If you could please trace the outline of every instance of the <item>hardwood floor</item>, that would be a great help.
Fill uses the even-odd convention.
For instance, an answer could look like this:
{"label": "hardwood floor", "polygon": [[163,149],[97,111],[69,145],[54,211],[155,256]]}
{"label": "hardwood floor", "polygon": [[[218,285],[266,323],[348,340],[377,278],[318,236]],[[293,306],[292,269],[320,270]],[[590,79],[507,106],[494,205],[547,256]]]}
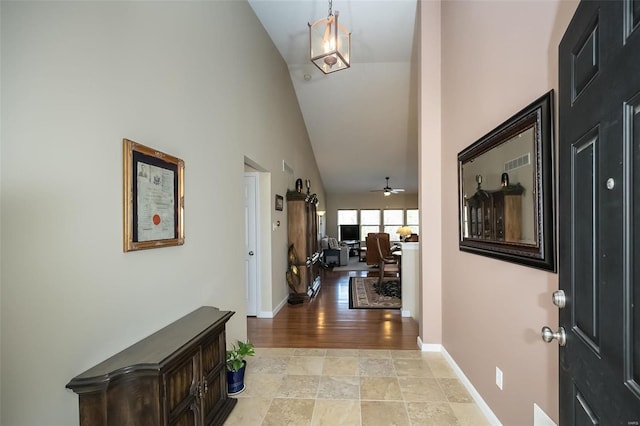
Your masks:
{"label": "hardwood floor", "polygon": [[322,284],[318,295],[310,301],[299,305],[285,305],[273,319],[248,317],[248,338],[256,347],[271,348],[324,348],[333,349],[337,348],[352,349],[417,349],[418,324],[413,318],[402,318],[400,310],[373,309],[349,309],[349,276],[367,276],[372,273],[365,271],[337,272],[323,269]]}

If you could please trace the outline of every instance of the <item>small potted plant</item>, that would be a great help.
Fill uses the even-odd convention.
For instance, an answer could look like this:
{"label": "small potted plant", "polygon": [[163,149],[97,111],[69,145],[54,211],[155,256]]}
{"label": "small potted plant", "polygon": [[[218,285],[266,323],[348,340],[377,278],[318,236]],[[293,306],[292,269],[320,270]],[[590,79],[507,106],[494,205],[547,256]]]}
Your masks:
{"label": "small potted plant", "polygon": [[240,393],[245,389],[244,380],[244,376],[246,365],[245,357],[255,355],[254,346],[253,344],[249,342],[237,341],[237,343],[233,345],[231,349],[226,351],[226,363],[227,375],[228,395],[234,395]]}

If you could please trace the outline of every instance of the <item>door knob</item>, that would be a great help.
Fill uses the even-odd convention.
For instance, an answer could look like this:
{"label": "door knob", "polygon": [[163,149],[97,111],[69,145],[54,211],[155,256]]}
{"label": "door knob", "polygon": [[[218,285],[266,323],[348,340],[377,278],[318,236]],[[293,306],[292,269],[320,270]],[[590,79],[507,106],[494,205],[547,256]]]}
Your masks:
{"label": "door knob", "polygon": [[249,254],[251,256],[255,255],[254,254],[254,252],[253,251],[249,251],[248,255]]}
{"label": "door knob", "polygon": [[560,309],[564,308],[566,304],[566,298],[565,294],[563,290],[558,290],[553,292],[552,297],[552,303]]}
{"label": "door knob", "polygon": [[565,331],[563,327],[559,327],[558,332],[553,332],[548,326],[544,326],[541,331],[542,340],[548,343],[552,342],[555,338],[558,342],[559,346],[566,346],[566,335]]}

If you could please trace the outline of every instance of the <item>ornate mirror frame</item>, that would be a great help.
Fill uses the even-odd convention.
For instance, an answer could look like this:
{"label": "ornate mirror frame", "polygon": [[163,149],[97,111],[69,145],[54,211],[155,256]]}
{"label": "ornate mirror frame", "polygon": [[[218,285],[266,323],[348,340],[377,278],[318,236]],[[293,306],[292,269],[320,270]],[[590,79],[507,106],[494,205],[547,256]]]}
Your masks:
{"label": "ornate mirror frame", "polygon": [[458,154],[459,224],[459,250],[550,271],[556,272],[555,205],[553,119],[553,91],[549,91],[477,141]]}

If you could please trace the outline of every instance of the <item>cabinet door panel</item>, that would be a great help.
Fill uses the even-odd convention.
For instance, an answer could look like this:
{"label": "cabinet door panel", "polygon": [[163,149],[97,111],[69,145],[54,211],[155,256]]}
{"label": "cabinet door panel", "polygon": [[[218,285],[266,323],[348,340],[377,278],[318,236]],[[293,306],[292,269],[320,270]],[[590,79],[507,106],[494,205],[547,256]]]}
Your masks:
{"label": "cabinet door panel", "polygon": [[219,416],[220,406],[226,402],[226,370],[222,369],[208,379],[208,391],[203,395],[202,404],[202,408],[205,419],[205,425],[214,424],[213,419]]}
{"label": "cabinet door panel", "polygon": [[217,411],[218,405],[222,403],[226,397],[226,369],[224,364],[225,356],[225,333],[223,331],[213,339],[204,343],[202,347],[202,378],[206,383],[206,390],[203,394],[202,399],[202,411],[205,418],[205,424],[209,424],[211,415]]}
{"label": "cabinet door panel", "polygon": [[193,426],[201,424],[199,416],[197,411],[197,407],[193,406],[189,406],[181,412],[174,417],[169,420],[169,426]]}
{"label": "cabinet door panel", "polygon": [[165,396],[167,414],[170,418],[175,412],[184,409],[184,406],[190,404],[189,400],[195,398],[197,391],[199,373],[199,351],[196,350],[170,370],[164,374]]}
{"label": "cabinet door panel", "polygon": [[223,330],[219,335],[215,335],[214,338],[203,343],[202,348],[202,373],[207,377],[214,369],[221,368],[225,357],[225,334]]}

